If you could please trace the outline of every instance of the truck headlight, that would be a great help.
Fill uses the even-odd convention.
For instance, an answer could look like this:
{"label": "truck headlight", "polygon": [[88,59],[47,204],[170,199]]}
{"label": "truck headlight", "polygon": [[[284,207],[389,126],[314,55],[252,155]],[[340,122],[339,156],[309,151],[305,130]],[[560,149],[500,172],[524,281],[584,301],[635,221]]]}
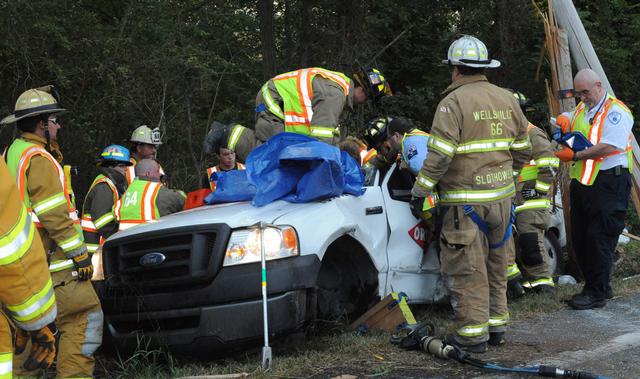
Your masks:
{"label": "truck headlight", "polygon": [[[260,228],[247,228],[233,231],[229,240],[226,250],[223,266],[229,266],[257,262],[261,261],[261,253]],[[289,226],[282,226],[278,227],[268,227],[264,228],[265,260],[271,260],[290,257],[299,255],[299,249],[298,245],[297,234],[294,228]]]}

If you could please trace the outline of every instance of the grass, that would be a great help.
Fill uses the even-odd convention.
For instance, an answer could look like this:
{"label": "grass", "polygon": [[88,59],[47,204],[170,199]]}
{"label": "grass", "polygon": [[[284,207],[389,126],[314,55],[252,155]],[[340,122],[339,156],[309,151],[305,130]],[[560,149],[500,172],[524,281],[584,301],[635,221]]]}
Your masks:
{"label": "grass", "polygon": [[[245,374],[253,378],[290,378],[333,377],[343,374],[350,374],[370,378],[383,377],[388,374],[413,370],[432,371],[447,366],[448,371],[459,369],[445,361],[431,359],[418,352],[405,352],[390,343],[388,333],[373,332],[363,335],[333,325],[318,336],[305,340],[283,342],[276,345],[273,352],[273,369],[268,372],[262,371],[260,349],[256,352],[209,363],[196,362],[182,358],[177,358],[163,351],[149,349],[144,341],[140,341],[138,351],[130,358],[115,358],[99,357],[96,369],[96,377],[121,378],[176,378],[194,376],[210,377],[214,375]],[[554,295],[528,295],[509,304],[512,319],[521,321],[561,309],[566,309],[565,301],[580,290],[580,285],[559,287]],[[640,274],[640,243],[632,242],[624,247],[619,259],[614,266],[612,281],[615,296],[622,296],[640,292],[640,276],[634,276]],[[418,321],[432,321],[440,334],[452,326],[451,309],[448,305],[439,304],[435,305],[418,305],[410,307]],[[461,377],[466,373],[460,371]]]}

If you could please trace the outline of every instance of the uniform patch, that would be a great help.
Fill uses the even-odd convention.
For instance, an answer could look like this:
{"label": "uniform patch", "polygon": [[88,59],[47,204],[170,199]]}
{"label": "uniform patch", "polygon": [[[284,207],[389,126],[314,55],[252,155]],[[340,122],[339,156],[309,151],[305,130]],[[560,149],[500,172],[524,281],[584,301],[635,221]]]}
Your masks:
{"label": "uniform patch", "polygon": [[620,113],[618,112],[610,112],[608,116],[607,117],[608,121],[615,125],[615,124],[619,123],[622,117]]}
{"label": "uniform patch", "polygon": [[451,112],[448,106],[440,106],[440,109],[439,107],[440,112],[447,113],[451,113]]}
{"label": "uniform patch", "polygon": [[415,145],[410,145],[406,151],[407,151],[406,156],[407,154],[407,160],[411,160],[412,158],[418,154],[418,153],[417,149]]}

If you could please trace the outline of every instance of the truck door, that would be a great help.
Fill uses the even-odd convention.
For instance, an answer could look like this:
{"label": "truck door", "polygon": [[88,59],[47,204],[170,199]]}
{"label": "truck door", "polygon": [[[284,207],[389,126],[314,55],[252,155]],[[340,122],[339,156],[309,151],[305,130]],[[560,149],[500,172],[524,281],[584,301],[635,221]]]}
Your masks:
{"label": "truck door", "polygon": [[385,293],[402,291],[407,294],[411,302],[420,303],[428,303],[442,300],[447,293],[440,275],[439,262],[434,243],[430,243],[426,254],[421,244],[431,242],[430,233],[411,213],[409,205],[414,178],[408,171],[400,170],[395,163],[387,173],[382,183],[382,191],[387,213],[387,221],[390,230],[387,251],[389,270]]}

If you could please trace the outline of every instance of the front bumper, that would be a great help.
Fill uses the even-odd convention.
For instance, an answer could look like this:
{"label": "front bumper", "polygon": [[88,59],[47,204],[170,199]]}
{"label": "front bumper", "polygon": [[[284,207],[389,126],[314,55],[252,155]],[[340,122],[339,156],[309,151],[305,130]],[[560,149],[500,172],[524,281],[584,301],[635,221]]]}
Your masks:
{"label": "front bumper", "polygon": [[[110,337],[120,351],[129,352],[135,351],[141,343],[141,335],[144,340],[142,346],[151,348],[168,347],[171,351],[203,359],[219,356],[235,350],[257,345],[263,339],[263,305],[261,299],[248,301],[192,308],[142,313],[123,314],[106,316],[106,326]],[[274,338],[300,328],[311,315],[308,311],[311,299],[308,290],[294,290],[268,298],[268,328],[270,336]]]}

